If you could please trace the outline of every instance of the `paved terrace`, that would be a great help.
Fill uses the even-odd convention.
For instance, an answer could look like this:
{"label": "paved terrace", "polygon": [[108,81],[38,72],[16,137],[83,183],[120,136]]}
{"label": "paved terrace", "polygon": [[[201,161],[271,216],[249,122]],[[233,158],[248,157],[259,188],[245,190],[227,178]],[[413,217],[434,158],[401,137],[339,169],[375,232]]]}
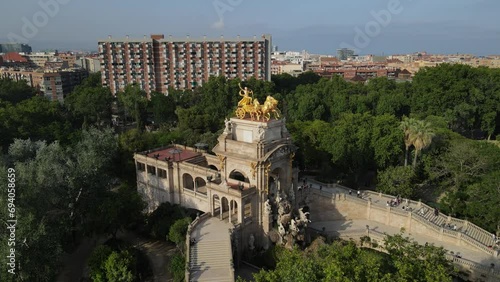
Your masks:
{"label": "paved terrace", "polygon": [[232,264],[232,259],[231,242],[229,230],[233,228],[232,224],[214,217],[210,217],[206,219],[201,219],[196,225],[195,223],[189,238],[197,240],[195,244],[191,244],[189,251],[189,281],[218,281],[216,282],[234,281],[234,270]]}
{"label": "paved terrace", "polygon": [[[462,258],[478,264],[490,267],[491,262],[495,264],[496,271],[500,273],[498,269],[500,265],[500,258],[498,254],[498,242],[494,242],[492,234],[469,222],[451,217],[439,212],[438,213],[432,208],[420,202],[413,201],[402,199],[399,205],[391,207],[391,211],[401,215],[406,215],[411,214],[415,220],[424,223],[436,232],[450,236],[461,238],[468,243],[468,246],[461,246],[448,242],[439,240],[437,236],[428,236],[421,234],[405,232],[405,234],[414,239],[421,244],[428,242],[446,249],[451,254],[455,254],[459,253]],[[360,234],[367,231],[367,224],[372,232],[385,233],[393,235],[400,233],[400,229],[372,220],[345,220],[341,221],[313,222],[310,226],[320,231],[324,227],[327,234],[337,235],[341,236],[353,234]],[[320,193],[325,196],[335,194],[337,198],[344,199],[347,197],[357,200],[366,202],[371,201],[372,206],[376,205],[380,207],[388,208],[388,202],[396,200],[396,197],[371,191],[360,191],[360,200],[357,196],[357,190],[334,184],[326,184],[313,180],[308,179],[307,182],[309,189],[314,189],[315,193]],[[304,190],[309,194],[311,191]]]}

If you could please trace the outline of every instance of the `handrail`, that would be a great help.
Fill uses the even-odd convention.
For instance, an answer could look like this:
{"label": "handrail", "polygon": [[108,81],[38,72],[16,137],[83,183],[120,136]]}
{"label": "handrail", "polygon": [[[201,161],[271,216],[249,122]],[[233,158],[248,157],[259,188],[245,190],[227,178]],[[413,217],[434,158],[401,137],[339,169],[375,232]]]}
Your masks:
{"label": "handrail", "polygon": [[191,237],[191,233],[194,228],[201,222],[210,217],[211,217],[211,213],[207,212],[196,218],[188,225],[188,229],[186,235],[186,254],[185,275],[185,281],[188,282],[190,281],[190,255]]}

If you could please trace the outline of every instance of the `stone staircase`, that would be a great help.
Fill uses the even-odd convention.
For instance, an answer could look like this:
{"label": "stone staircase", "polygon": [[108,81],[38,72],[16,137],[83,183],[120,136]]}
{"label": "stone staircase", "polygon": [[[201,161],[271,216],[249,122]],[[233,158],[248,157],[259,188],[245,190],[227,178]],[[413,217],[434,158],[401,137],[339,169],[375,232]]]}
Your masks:
{"label": "stone staircase", "polygon": [[[500,251],[498,250],[499,244],[496,245],[492,234],[470,222],[456,218],[440,213],[436,216],[434,213],[434,209],[420,202],[410,201],[405,200],[400,204],[410,208],[403,211],[407,212],[411,212],[415,218],[431,227],[436,232],[443,232],[444,234],[453,236],[457,238],[461,238],[469,244],[479,249],[496,256],[500,256]],[[327,184],[314,180],[307,180],[311,187],[317,190],[320,186],[324,187],[321,193],[332,193],[336,195],[341,195],[348,196],[357,201],[371,201],[372,205],[377,205],[382,207],[386,207],[387,202],[397,197],[367,190],[361,192],[362,197],[358,198],[355,195],[357,191],[337,184]],[[400,214],[402,211],[398,205],[396,212]],[[353,195],[348,194],[349,191],[353,191]]]}
{"label": "stone staircase", "polygon": [[202,280],[196,280],[199,281],[234,281],[227,275],[233,271],[229,263],[232,258],[231,251],[228,246],[228,242],[214,241],[201,241],[191,246],[190,257],[190,269],[191,273],[202,272],[209,270],[214,274],[220,273],[222,275],[211,278],[207,277]]}
{"label": "stone staircase", "polygon": [[222,282],[229,281],[234,281],[234,270],[232,262],[232,256],[231,241],[229,231],[234,226],[226,221],[222,220],[215,217],[211,217],[200,222],[194,226],[190,237],[196,240],[195,243],[191,243],[189,249],[189,281],[218,281]]}
{"label": "stone staircase", "polygon": [[455,232],[459,232],[468,237],[487,247],[494,245],[492,234],[470,223],[466,227],[463,222],[464,221],[453,219],[449,222],[449,217],[441,213],[436,216],[432,208],[422,208],[424,212],[418,211],[415,213],[432,224],[440,228],[443,228]]}

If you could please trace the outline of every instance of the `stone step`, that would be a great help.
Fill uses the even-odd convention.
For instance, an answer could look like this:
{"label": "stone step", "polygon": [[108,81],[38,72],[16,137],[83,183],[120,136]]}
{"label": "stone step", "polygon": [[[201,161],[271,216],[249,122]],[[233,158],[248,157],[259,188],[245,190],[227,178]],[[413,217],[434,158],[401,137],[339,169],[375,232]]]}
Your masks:
{"label": "stone step", "polygon": [[[223,277],[218,277],[216,278],[204,278],[201,280],[199,281],[208,282],[232,282],[235,281],[230,278],[225,278],[227,277],[221,278]],[[195,282],[195,280],[190,280],[193,282]]]}
{"label": "stone step", "polygon": [[226,261],[224,262],[210,262],[210,264],[209,265],[205,263],[195,263],[191,264],[191,269],[201,268],[205,268],[209,267],[210,269],[217,268],[228,268],[228,270],[230,266],[228,262]]}
{"label": "stone step", "polygon": [[219,250],[215,249],[209,250],[204,249],[200,249],[198,250],[193,250],[190,252],[190,256],[193,255],[206,255],[206,254],[218,256],[216,255],[225,255],[230,254],[229,250]]}
{"label": "stone step", "polygon": [[204,263],[216,261],[223,261],[227,262],[232,258],[229,256],[222,256],[214,257],[216,256],[209,257],[211,256],[207,256],[203,257],[190,257],[190,261],[194,262],[192,263],[199,262],[204,262]]}

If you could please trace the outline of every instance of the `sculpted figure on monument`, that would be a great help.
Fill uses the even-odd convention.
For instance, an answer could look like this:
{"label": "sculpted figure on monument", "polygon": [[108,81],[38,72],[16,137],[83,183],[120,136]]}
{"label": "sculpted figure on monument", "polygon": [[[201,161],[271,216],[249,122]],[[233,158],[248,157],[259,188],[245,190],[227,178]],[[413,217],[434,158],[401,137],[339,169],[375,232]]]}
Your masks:
{"label": "sculpted figure on monument", "polygon": [[250,96],[253,96],[253,91],[249,89],[246,87],[242,88],[241,85],[242,84],[239,84],[240,90],[239,95],[243,97],[238,103],[238,107],[239,106],[249,105],[252,104],[253,98]]}
{"label": "sculpted figure on monument", "polygon": [[284,236],[286,233],[286,231],[284,227],[281,223],[279,223],[278,230],[279,234],[282,236]]}
{"label": "sculpted figure on monument", "polygon": [[250,250],[254,250],[255,248],[254,244],[255,240],[254,236],[252,233],[249,237],[249,248]]}
{"label": "sculpted figure on monument", "polygon": [[231,133],[231,122],[230,120],[226,118],[224,122],[225,124],[225,128],[224,133],[229,134],[227,133]]}
{"label": "sculpted figure on monument", "polygon": [[261,125],[259,125],[258,130],[258,139],[259,141],[264,140],[265,136],[265,130],[263,126]]}
{"label": "sculpted figure on monument", "polygon": [[265,212],[266,214],[270,214],[272,210],[271,205],[269,199],[267,199],[265,203]]}

